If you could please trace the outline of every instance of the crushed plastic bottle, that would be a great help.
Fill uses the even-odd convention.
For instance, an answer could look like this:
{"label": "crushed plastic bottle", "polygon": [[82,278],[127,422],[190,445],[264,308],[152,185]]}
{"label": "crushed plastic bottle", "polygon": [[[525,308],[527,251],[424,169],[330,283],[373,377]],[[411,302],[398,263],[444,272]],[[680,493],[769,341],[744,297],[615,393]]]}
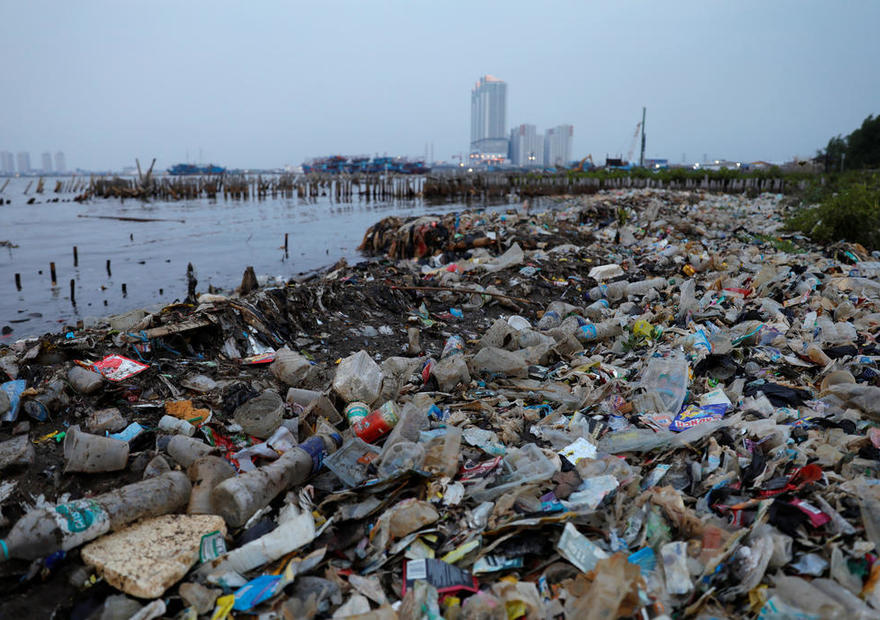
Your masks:
{"label": "crushed plastic bottle", "polygon": [[90,499],[77,500],[53,507],[32,510],[19,519],[0,544],[0,561],[15,558],[30,560],[45,557],[58,550],[70,550],[107,532],[142,518],[166,514],[182,508],[190,498],[191,484],[183,472],[170,472],[159,476],[128,485]]}

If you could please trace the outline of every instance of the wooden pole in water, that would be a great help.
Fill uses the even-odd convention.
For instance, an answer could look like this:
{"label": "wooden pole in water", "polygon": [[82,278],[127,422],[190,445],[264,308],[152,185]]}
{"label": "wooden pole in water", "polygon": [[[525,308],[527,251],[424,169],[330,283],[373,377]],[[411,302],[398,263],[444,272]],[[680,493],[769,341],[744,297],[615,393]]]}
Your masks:
{"label": "wooden pole in water", "polygon": [[55,263],[54,262],[50,262],[50,266],[51,282],[52,286],[56,286],[57,282],[56,271]]}
{"label": "wooden pole in water", "polygon": [[16,286],[17,290],[21,291],[22,290],[20,273],[15,273],[14,276]]}
{"label": "wooden pole in water", "polygon": [[78,250],[77,246],[73,246],[73,261],[74,267],[78,267]]}
{"label": "wooden pole in water", "polygon": [[126,283],[122,283],[121,288],[123,296],[124,297],[128,296],[127,295],[127,288]]}
{"label": "wooden pole in water", "polygon": [[107,258],[106,265],[106,269],[108,276],[108,277],[112,277],[111,268],[111,260]]}
{"label": "wooden pole in water", "polygon": [[286,254],[288,251],[288,239],[289,233],[285,233],[284,238],[284,248]]}
{"label": "wooden pole in water", "polygon": [[71,278],[69,283],[70,289],[70,298],[72,305],[76,306],[75,293],[75,280]]}

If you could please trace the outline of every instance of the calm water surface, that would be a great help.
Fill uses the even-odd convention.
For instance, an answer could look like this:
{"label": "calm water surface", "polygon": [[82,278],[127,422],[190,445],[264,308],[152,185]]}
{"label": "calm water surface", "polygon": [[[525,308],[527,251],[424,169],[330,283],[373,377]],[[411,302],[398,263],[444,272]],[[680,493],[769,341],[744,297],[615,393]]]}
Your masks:
{"label": "calm water surface", "polygon": [[[11,241],[17,248],[0,247],[0,328],[9,327],[13,333],[0,337],[0,343],[57,330],[82,318],[119,313],[157,303],[171,303],[186,296],[186,265],[191,262],[196,270],[199,291],[206,291],[209,284],[228,291],[239,284],[245,266],[253,266],[258,276],[268,275],[286,278],[329,265],[344,257],[350,262],[363,259],[356,249],[368,227],[385,216],[446,212],[464,209],[462,204],[427,205],[421,201],[333,203],[328,196],[311,203],[295,198],[238,201],[201,199],[178,202],[96,199],[83,203],[67,202],[49,203],[50,198],[72,199],[74,194],[23,193],[30,179],[12,179],[0,196],[11,203],[0,206],[0,241]],[[137,222],[102,219],[95,216],[152,218],[171,221]],[[69,280],[75,279],[76,307],[70,303]],[[56,264],[57,286],[51,286],[50,261]],[[21,273],[22,291],[15,289],[14,273]],[[290,236],[287,256],[282,247],[285,232]],[[74,267],[72,246],[78,246],[78,267]],[[105,265],[110,258],[112,275],[108,276]],[[27,205],[29,198],[36,197],[36,204]],[[122,283],[126,283],[127,295],[122,294]],[[47,188],[54,188],[54,182],[46,181]],[[499,204],[492,209],[511,207]]]}

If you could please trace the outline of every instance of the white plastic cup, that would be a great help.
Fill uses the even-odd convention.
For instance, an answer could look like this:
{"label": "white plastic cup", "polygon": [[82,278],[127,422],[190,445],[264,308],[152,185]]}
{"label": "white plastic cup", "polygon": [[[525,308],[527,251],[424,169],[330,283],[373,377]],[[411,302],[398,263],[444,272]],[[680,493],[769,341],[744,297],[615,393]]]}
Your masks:
{"label": "white plastic cup", "polygon": [[82,432],[77,424],[68,429],[64,441],[63,447],[65,462],[65,472],[83,472],[87,473],[117,471],[126,468],[129,452],[129,445],[127,441]]}

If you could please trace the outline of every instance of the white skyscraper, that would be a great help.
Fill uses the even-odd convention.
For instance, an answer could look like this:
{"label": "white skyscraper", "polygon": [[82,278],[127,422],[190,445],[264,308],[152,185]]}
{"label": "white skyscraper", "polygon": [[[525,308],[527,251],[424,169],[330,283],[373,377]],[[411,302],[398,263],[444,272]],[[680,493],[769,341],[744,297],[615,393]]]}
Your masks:
{"label": "white skyscraper", "polygon": [[8,151],[2,151],[0,154],[0,172],[7,174],[15,174],[15,161],[14,157],[12,153]]}
{"label": "white skyscraper", "polygon": [[525,167],[542,167],[544,163],[544,136],[537,133],[535,125],[527,124],[521,124],[510,131],[510,158],[512,164]]}
{"label": "white skyscraper", "polygon": [[573,130],[573,125],[564,124],[547,130],[544,145],[545,165],[549,166],[566,165],[570,162],[571,158]]}
{"label": "white skyscraper", "polygon": [[30,157],[28,152],[19,152],[17,155],[17,166],[19,174],[25,174],[30,173],[31,170]]}
{"label": "white skyscraper", "polygon": [[471,152],[486,155],[496,155],[504,159],[508,152],[508,142],[506,124],[506,101],[507,87],[506,83],[490,75],[486,75],[480,78],[472,90],[471,95]]}
{"label": "white skyscraper", "polygon": [[41,155],[42,163],[42,170],[44,173],[48,173],[52,172],[52,156],[50,152],[45,152]]}
{"label": "white skyscraper", "polygon": [[65,156],[63,152],[59,151],[55,153],[55,173],[66,173],[66,165]]}

